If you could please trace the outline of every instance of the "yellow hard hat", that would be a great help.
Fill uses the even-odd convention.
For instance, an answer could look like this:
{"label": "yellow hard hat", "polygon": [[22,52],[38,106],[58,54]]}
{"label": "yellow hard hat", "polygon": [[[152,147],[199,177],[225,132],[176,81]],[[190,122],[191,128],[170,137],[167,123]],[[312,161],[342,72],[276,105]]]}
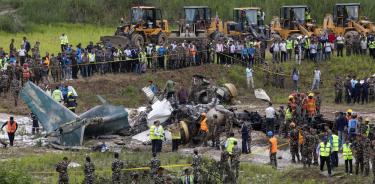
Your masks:
{"label": "yellow hard hat", "polygon": [[291,95],[290,94],[288,98],[289,100],[295,98]]}
{"label": "yellow hard hat", "polygon": [[370,122],[370,120],[367,116],[367,118],[365,118],[365,122]]}
{"label": "yellow hard hat", "polygon": [[289,126],[294,128],[295,127],[295,123],[292,122],[292,124],[291,122]]}
{"label": "yellow hard hat", "polygon": [[313,93],[309,93],[308,96],[309,97],[313,97],[315,95]]}
{"label": "yellow hard hat", "polygon": [[353,112],[352,109],[348,109],[347,112],[348,113],[352,113]]}

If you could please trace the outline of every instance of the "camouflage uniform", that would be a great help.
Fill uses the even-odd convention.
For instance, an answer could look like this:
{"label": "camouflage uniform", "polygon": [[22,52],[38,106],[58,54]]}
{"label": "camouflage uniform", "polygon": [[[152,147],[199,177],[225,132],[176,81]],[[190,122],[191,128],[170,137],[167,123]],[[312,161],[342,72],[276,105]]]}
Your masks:
{"label": "camouflage uniform", "polygon": [[165,184],[166,181],[163,175],[155,175],[154,179],[153,177],[154,183],[155,184]]}
{"label": "camouflage uniform", "polygon": [[20,91],[20,81],[16,79],[13,79],[11,83],[11,91],[13,95],[14,101],[14,105],[17,106],[18,98]]}
{"label": "camouflage uniform", "polygon": [[69,162],[67,161],[63,161],[59,163],[56,166],[56,171],[59,173],[58,184],[69,184],[69,177],[67,169],[68,169]]}
{"label": "camouflage uniform", "polygon": [[156,158],[152,158],[150,164],[150,169],[151,167],[150,173],[152,178],[154,178],[157,174],[158,169],[160,168],[161,164],[160,160]]}
{"label": "camouflage uniform", "polygon": [[201,181],[201,164],[202,160],[200,155],[198,155],[194,154],[193,157],[192,162],[193,174],[195,183],[200,183]]}
{"label": "camouflage uniform", "polygon": [[313,155],[314,163],[312,164],[317,165],[318,165],[318,161],[319,155],[316,153],[315,148],[317,148],[319,144],[319,135],[318,135],[316,130],[315,129],[312,131],[313,141]]}
{"label": "camouflage uniform", "polygon": [[374,139],[371,143],[371,146],[369,150],[370,150],[371,162],[372,167],[372,171],[374,179],[373,180],[373,184],[375,184],[375,141]]}
{"label": "camouflage uniform", "polygon": [[212,122],[214,123],[209,123],[209,130],[213,130],[211,131],[209,131],[210,136],[212,143],[212,147],[215,147],[219,149],[220,145],[220,133],[219,126],[217,122]]}
{"label": "camouflage uniform", "polygon": [[233,154],[231,156],[231,167],[232,175],[234,176],[234,180],[237,180],[239,176],[240,161],[241,149],[240,149],[236,146],[233,150]]}
{"label": "camouflage uniform", "polygon": [[235,118],[233,113],[231,112],[227,114],[227,116],[225,126],[225,130],[228,134],[228,132],[232,132],[232,128],[235,121]]}
{"label": "camouflage uniform", "polygon": [[219,163],[220,165],[220,169],[222,173],[221,172],[222,180],[223,181],[225,182],[223,183],[229,183],[230,181],[230,166],[228,162],[229,157],[229,153],[225,151],[224,150],[221,154],[221,158]]}
{"label": "camouflage uniform", "polygon": [[295,158],[296,156],[299,162],[300,160],[298,149],[298,136],[299,134],[297,129],[292,129],[290,132],[290,150],[292,157],[292,162],[295,162]]}
{"label": "camouflage uniform", "polygon": [[8,74],[7,76],[6,72],[3,72],[0,77],[0,96],[2,92],[3,93],[4,93],[5,95],[8,90]]}
{"label": "camouflage uniform", "polygon": [[360,168],[361,175],[362,174],[363,174],[364,165],[363,160],[363,143],[362,145],[361,141],[355,140],[352,145],[352,149],[354,153],[355,161],[355,172],[357,176]]}
{"label": "camouflage uniform", "polygon": [[363,142],[362,140],[363,148],[363,158],[364,172],[364,176],[368,176],[369,175],[370,165],[369,165],[371,153],[371,142],[369,138],[365,137],[364,138]]}
{"label": "camouflage uniform", "polygon": [[95,166],[94,164],[90,162],[86,162],[84,166],[84,173],[85,175],[84,184],[93,184],[94,182],[94,176]]}
{"label": "camouflage uniform", "polygon": [[121,170],[123,169],[124,165],[123,161],[119,160],[120,159],[115,159],[112,164],[112,183],[114,184],[118,184],[122,183],[121,180],[122,182]]}
{"label": "camouflage uniform", "polygon": [[307,164],[310,168],[310,166],[312,162],[312,152],[314,152],[314,142],[315,142],[314,138],[309,132],[305,131],[304,134],[304,138],[302,156],[302,157],[304,168]]}

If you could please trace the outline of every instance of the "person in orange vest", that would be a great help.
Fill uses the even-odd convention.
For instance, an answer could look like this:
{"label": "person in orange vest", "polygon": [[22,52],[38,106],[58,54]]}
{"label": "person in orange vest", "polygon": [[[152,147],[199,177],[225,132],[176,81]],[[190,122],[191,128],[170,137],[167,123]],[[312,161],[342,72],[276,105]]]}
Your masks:
{"label": "person in orange vest", "polygon": [[207,146],[207,137],[209,129],[208,130],[207,121],[206,113],[202,113],[201,115],[200,126],[199,132],[202,137],[203,143],[204,141],[204,146]]}
{"label": "person in orange vest", "polygon": [[7,131],[10,144],[10,146],[13,146],[14,139],[15,135],[15,131],[16,132],[18,128],[18,125],[15,120],[14,122],[14,118],[12,115],[9,120],[9,121],[6,122],[2,125],[1,130],[6,126]]}
{"label": "person in orange vest", "polygon": [[274,136],[272,131],[269,131],[267,134],[267,135],[269,138],[269,142],[270,148],[269,146],[270,160],[270,164],[275,168],[277,168],[277,156],[276,158],[277,152],[278,147],[277,149],[278,142],[277,144],[277,138],[275,137]]}
{"label": "person in orange vest", "polygon": [[314,97],[313,99],[314,94],[313,93],[309,93],[308,95],[307,104],[307,110],[309,117],[314,117],[316,114],[316,101]]}

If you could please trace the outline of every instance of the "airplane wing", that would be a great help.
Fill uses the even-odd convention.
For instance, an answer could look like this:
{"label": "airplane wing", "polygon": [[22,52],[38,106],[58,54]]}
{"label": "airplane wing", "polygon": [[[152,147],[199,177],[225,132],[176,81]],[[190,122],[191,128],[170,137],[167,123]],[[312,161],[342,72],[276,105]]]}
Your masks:
{"label": "airplane wing", "polygon": [[29,81],[24,86],[20,93],[21,97],[27,105],[31,112],[33,112],[38,118],[43,127],[47,132],[47,134],[54,131],[59,128],[62,124],[76,120],[79,117],[61,104],[52,99],[52,97],[48,96],[45,92],[33,83]]}

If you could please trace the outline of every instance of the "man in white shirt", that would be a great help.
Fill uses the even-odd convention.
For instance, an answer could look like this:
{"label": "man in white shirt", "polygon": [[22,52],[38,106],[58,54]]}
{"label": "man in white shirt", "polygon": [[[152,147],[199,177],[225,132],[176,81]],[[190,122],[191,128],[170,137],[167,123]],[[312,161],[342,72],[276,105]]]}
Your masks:
{"label": "man in white shirt", "polygon": [[23,46],[22,44],[20,48],[18,51],[18,55],[20,58],[20,65],[23,66],[23,62],[24,63],[26,59],[26,55],[27,51],[26,50]]}
{"label": "man in white shirt", "polygon": [[275,109],[273,107],[271,102],[269,102],[269,108],[268,106],[265,110],[266,118],[266,132],[272,131],[273,133],[274,131],[274,125],[275,121],[276,113]]}
{"label": "man in white shirt", "polygon": [[278,62],[280,58],[280,49],[279,42],[277,41],[275,41],[272,45],[271,47],[273,48],[273,62],[277,61]]}
{"label": "man in white shirt", "polygon": [[252,89],[254,89],[253,72],[253,69],[249,66],[247,66],[246,71],[247,87],[250,88],[250,82],[251,84]]}
{"label": "man in white shirt", "polygon": [[319,67],[316,67],[316,68],[313,73],[314,76],[312,85],[311,90],[318,89],[319,91],[320,79],[321,75],[321,71],[320,71]]}
{"label": "man in white shirt", "polygon": [[287,51],[286,44],[285,40],[281,40],[283,41],[279,44],[279,46],[281,53],[281,62],[286,61],[287,57]]}

